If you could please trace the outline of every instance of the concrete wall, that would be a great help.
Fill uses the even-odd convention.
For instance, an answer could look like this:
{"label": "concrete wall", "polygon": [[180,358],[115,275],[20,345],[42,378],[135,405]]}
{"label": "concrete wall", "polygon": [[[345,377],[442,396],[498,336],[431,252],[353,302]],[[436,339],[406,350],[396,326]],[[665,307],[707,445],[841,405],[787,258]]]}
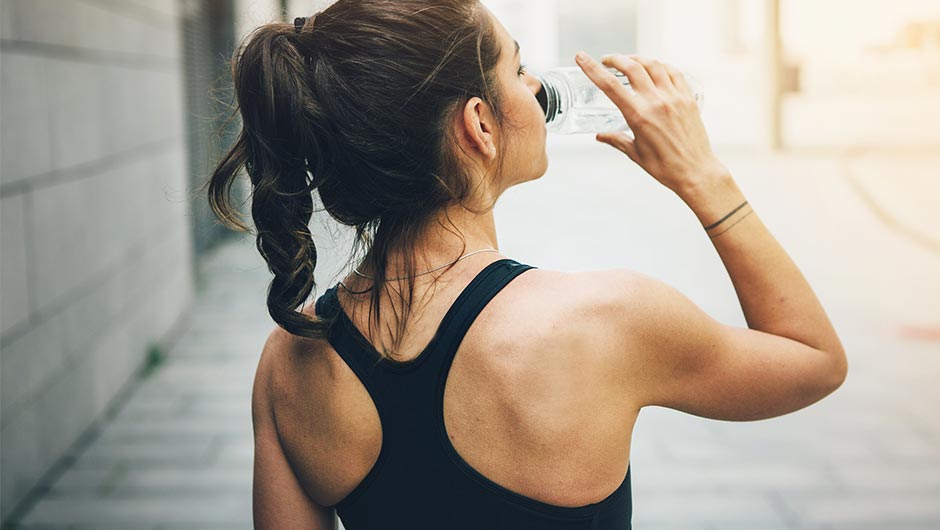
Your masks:
{"label": "concrete wall", "polygon": [[178,0],[0,0],[0,235],[0,438],[2,477],[0,516],[4,521],[81,433],[95,422],[146,359],[150,347],[172,337],[175,324],[191,300],[193,285],[189,197],[185,181],[184,107]]}

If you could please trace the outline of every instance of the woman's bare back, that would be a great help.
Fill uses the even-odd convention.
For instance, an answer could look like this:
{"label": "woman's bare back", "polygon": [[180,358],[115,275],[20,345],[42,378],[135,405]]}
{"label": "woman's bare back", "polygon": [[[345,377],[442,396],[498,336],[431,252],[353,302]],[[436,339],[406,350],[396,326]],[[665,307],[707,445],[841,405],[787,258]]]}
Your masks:
{"label": "woman's bare back", "polygon": [[[631,437],[638,410],[611,366],[614,349],[597,342],[609,334],[591,332],[611,323],[604,316],[603,286],[591,284],[592,274],[531,269],[501,289],[474,320],[458,348],[446,382],[443,407],[446,429],[453,446],[466,462],[485,477],[510,490],[542,502],[562,506],[581,506],[602,501],[622,483],[629,463]],[[280,439],[298,479],[314,501],[330,507],[351,492],[369,472],[378,457],[382,442],[382,431],[377,410],[366,388],[332,346],[324,340],[300,340],[281,331],[272,345],[283,369],[277,372],[273,403]],[[419,304],[403,339],[400,361],[414,358],[430,341],[448,308],[485,263],[464,269],[436,291],[425,308]],[[343,310],[363,336],[367,336],[367,297],[357,304],[340,288],[337,293]],[[368,341],[374,345],[391,343],[387,335]],[[382,315],[389,315],[391,307],[382,306]],[[423,294],[416,288],[416,301]]]}

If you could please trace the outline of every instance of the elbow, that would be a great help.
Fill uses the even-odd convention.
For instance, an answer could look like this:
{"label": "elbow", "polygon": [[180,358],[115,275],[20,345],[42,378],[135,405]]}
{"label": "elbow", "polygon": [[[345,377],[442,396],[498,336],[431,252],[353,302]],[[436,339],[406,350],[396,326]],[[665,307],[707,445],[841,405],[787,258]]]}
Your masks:
{"label": "elbow", "polygon": [[847,377],[848,371],[848,361],[844,351],[840,349],[836,356],[836,363],[832,373],[831,391],[834,391],[843,385]]}

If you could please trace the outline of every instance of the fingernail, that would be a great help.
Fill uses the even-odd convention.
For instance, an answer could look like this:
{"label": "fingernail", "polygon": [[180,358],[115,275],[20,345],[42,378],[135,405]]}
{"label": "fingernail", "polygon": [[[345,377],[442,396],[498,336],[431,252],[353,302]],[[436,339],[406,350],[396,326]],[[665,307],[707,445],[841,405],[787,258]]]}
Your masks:
{"label": "fingernail", "polygon": [[576,55],[576,59],[581,62],[586,61],[588,57],[587,56],[583,51],[579,51]]}

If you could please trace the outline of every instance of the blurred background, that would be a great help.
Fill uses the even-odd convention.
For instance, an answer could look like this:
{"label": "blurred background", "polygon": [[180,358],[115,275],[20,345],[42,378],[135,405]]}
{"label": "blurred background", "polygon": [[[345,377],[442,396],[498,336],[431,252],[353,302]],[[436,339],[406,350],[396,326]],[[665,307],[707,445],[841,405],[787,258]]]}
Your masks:
{"label": "blurred background", "polygon": [[[238,130],[224,103],[231,100],[227,61],[239,40],[259,24],[311,15],[331,2],[280,0],[0,0],[0,434],[0,515],[5,528],[119,528],[170,529],[251,528],[251,385],[260,349],[273,325],[263,303],[269,275],[250,238],[227,232],[211,217],[204,195],[195,192]],[[706,96],[702,115],[714,146],[761,218],[802,270],[830,315],[851,360],[848,380],[835,394],[807,409],[761,422],[718,422],[651,406],[641,411],[631,452],[635,529],[940,529],[940,212],[940,4],[935,0],[588,0],[484,0],[522,46],[522,60],[534,69],[573,64],[574,53],[636,52],[677,65],[700,79]],[[666,280],[723,323],[746,326],[730,281],[710,242],[684,204],[625,157],[589,135],[549,135],[550,170],[542,179],[507,191],[496,210],[502,253],[543,268],[562,270],[629,268]],[[340,279],[351,233],[319,216],[311,223],[319,253],[316,296]]]}

